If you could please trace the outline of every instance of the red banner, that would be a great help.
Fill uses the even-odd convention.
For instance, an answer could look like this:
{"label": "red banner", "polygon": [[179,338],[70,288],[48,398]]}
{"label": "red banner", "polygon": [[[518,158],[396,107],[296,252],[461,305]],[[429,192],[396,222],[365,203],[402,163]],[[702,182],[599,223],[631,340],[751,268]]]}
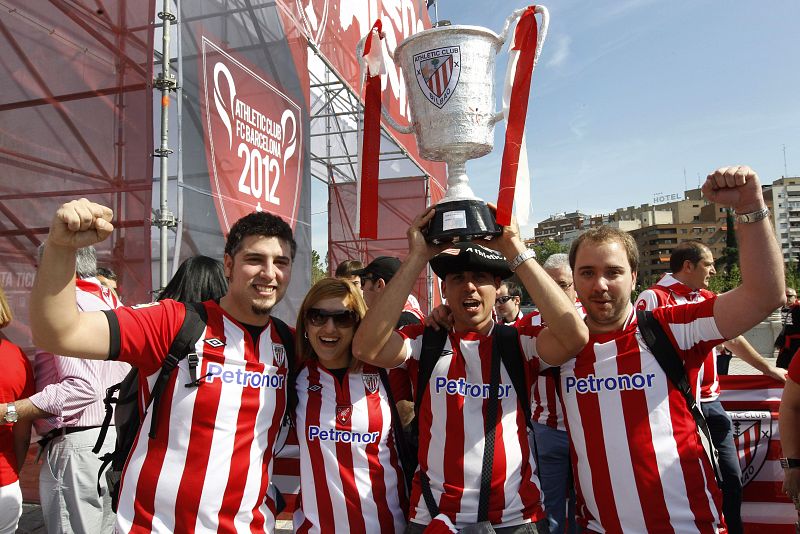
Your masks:
{"label": "red banner", "polygon": [[794,524],[799,517],[790,499],[782,492],[783,472],[779,462],[781,455],[780,438],[778,430],[778,413],[783,387],[779,381],[760,375],[729,375],[720,377],[721,393],[720,400],[731,418],[742,471],[743,496],[742,515],[747,533],[791,534],[795,532]]}
{"label": "red banner", "polygon": [[236,59],[203,36],[201,72],[204,125],[211,190],[223,232],[227,232],[232,224],[241,217],[254,211],[269,211],[282,217],[295,227],[302,183],[302,146],[303,140],[301,107],[284,93],[275,82],[268,81],[264,74]]}

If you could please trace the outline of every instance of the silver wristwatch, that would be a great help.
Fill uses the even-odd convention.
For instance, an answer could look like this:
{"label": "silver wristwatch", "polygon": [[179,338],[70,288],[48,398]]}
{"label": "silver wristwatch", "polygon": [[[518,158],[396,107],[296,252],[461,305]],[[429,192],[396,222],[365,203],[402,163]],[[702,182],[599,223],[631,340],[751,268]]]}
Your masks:
{"label": "silver wristwatch", "polygon": [[6,423],[13,424],[18,421],[18,415],[15,404],[12,402],[7,404],[7,410],[4,419]]}
{"label": "silver wristwatch", "polygon": [[737,223],[744,224],[752,223],[760,221],[768,217],[770,212],[768,208],[764,207],[759,210],[743,214],[737,214],[736,219]]}
{"label": "silver wristwatch", "polygon": [[518,254],[510,263],[510,268],[513,272],[525,261],[532,258],[536,258],[536,252],[532,249],[528,249]]}

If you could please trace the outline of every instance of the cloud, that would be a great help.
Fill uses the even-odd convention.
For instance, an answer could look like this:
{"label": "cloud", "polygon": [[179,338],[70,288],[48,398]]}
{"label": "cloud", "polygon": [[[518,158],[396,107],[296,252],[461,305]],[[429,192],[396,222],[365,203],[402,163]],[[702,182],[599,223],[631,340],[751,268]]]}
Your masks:
{"label": "cloud", "polygon": [[554,49],[550,58],[546,64],[549,67],[559,67],[566,62],[570,54],[570,49],[572,40],[570,36],[566,35],[560,35],[555,38]]}

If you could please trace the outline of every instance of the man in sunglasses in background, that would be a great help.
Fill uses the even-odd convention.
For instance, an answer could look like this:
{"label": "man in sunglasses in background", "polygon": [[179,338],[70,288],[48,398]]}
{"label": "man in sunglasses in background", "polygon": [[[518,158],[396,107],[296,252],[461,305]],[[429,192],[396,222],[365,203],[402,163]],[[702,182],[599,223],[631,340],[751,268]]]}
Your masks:
{"label": "man in sunglasses in background", "polygon": [[[400,268],[401,262],[399,258],[391,256],[379,256],[362,269],[353,271],[353,274],[360,277],[362,290],[365,302],[368,308],[374,306],[380,299],[386,286],[391,280]],[[410,293],[406,299],[404,307],[396,326],[397,329],[409,324],[419,324],[424,321],[425,317],[420,308],[418,300]]]}
{"label": "man in sunglasses in background", "polygon": [[510,324],[515,322],[523,317],[520,307],[522,293],[520,287],[515,283],[511,281],[505,280],[501,284],[497,291],[495,303],[495,311],[497,321],[504,324]]}
{"label": "man in sunglasses in background", "polygon": [[[227,293],[218,301],[207,301],[196,309],[206,313],[204,332],[194,345],[197,358],[187,355],[170,375],[159,404],[157,433],[149,438],[153,410],[148,410],[123,473],[115,531],[119,532],[190,532],[199,528],[216,531],[251,530],[273,532],[275,520],[275,499],[267,492],[272,474],[273,448],[286,407],[288,372],[286,344],[294,340],[282,340],[270,311],[283,297],[289,284],[296,247],[291,228],[280,217],[264,212],[254,212],[240,219],[232,226],[225,246],[224,269],[229,282]],[[75,302],[75,249],[102,242],[112,232],[112,209],[81,199],[62,205],[53,219],[31,297],[32,334],[36,345],[54,353],[79,357],[125,361],[139,368],[140,388],[146,399],[190,308],[171,300],[105,312],[78,312]]]}

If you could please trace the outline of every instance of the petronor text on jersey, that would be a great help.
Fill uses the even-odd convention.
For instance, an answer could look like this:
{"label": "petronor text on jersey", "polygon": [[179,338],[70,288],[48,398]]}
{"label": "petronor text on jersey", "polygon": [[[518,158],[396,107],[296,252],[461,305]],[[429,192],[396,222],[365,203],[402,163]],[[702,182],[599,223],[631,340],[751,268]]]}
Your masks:
{"label": "petronor text on jersey", "polygon": [[584,378],[578,378],[571,376],[566,377],[565,383],[567,392],[574,390],[579,394],[590,393],[599,393],[605,391],[616,391],[639,390],[652,387],[655,374],[634,373],[636,374],[605,377],[596,377],[591,374]]}
{"label": "petronor text on jersey", "polygon": [[245,387],[259,388],[280,389],[284,388],[285,375],[279,374],[262,373],[243,370],[239,367],[235,371],[225,370],[224,366],[216,363],[209,363],[207,369],[206,382],[213,382],[218,379],[225,383],[229,384],[233,383]]}
{"label": "petronor text on jersey", "polygon": [[[474,384],[467,382],[464,378],[452,379],[448,379],[445,377],[436,377],[435,386],[435,392],[439,395],[443,390],[449,395],[457,394],[461,396],[467,397],[489,399],[491,386],[483,383]],[[510,384],[499,384],[499,391],[498,398],[500,399],[509,397],[511,388],[514,386]]]}

